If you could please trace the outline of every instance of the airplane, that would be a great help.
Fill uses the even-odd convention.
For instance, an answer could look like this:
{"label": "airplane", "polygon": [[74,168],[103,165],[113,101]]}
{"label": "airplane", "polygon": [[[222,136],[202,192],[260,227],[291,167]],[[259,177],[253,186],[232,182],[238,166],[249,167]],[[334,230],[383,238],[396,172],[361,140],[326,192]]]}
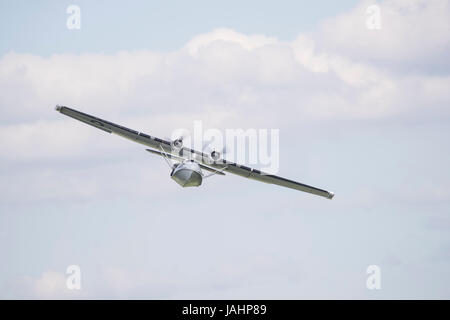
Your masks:
{"label": "airplane", "polygon": [[[213,175],[225,175],[225,172],[230,173],[258,181],[285,187],[332,199],[335,193],[304,184],[278,176],[265,173],[261,171],[223,159],[221,154],[215,150],[208,154],[191,149],[183,146],[183,141],[182,137],[169,141],[155,137],[146,134],[76,110],[62,105],[56,105],[56,111],[80,121],[108,133],[113,133],[151,148],[145,150],[149,152],[163,157],[172,171],[170,175],[173,180],[183,187],[197,187],[201,185],[203,180]],[[177,161],[174,165],[169,159]],[[202,170],[210,172],[206,175]]]}

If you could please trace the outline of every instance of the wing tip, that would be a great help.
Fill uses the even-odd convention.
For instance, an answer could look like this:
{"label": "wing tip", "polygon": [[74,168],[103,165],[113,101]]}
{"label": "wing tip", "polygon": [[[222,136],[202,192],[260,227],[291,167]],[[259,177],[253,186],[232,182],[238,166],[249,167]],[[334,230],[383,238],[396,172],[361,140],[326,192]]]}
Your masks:
{"label": "wing tip", "polygon": [[55,110],[58,111],[60,111],[61,110],[63,106],[62,106],[58,104],[55,106]]}
{"label": "wing tip", "polygon": [[332,192],[328,192],[328,194],[327,199],[331,199],[329,200],[333,199],[334,195],[334,193]]}

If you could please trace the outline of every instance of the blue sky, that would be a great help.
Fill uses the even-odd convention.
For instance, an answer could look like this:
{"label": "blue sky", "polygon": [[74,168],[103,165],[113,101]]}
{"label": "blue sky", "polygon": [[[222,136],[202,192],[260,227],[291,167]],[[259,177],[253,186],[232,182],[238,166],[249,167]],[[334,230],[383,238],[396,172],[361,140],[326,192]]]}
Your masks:
{"label": "blue sky", "polygon": [[[450,1],[377,1],[381,14],[381,29],[373,30],[366,26],[370,1],[248,1],[130,2],[108,1],[1,1],[0,31],[0,257],[0,298],[162,298],[289,299],[310,298],[341,299],[450,298],[450,182],[448,139],[450,127],[450,63]],[[142,146],[87,126],[54,111],[55,104],[62,104],[155,136],[166,137],[179,128],[191,129],[195,120],[201,120],[205,128],[230,129],[278,129],[280,133],[280,175],[336,192],[332,201],[295,191],[228,175],[207,179],[200,188],[183,189],[171,180],[164,160],[147,153]],[[82,291],[69,291],[65,285],[67,266],[81,266]],[[81,8],[81,30],[66,29],[66,7],[76,3]],[[366,289],[367,268],[370,264],[381,267],[381,290]]]}
{"label": "blue sky", "polygon": [[[2,18],[0,22],[1,37],[0,54],[12,51],[23,53],[32,53],[45,56],[57,53],[112,53],[123,50],[138,50],[147,49],[159,51],[168,51],[177,49],[197,34],[207,32],[219,27],[227,27],[243,33],[261,33],[284,40],[294,39],[300,32],[311,30],[319,20],[332,16],[343,10],[351,8],[356,2],[347,0],[336,3],[328,1],[316,1],[313,6],[307,1],[279,1],[275,7],[271,1],[167,1],[163,3],[159,1],[132,1],[126,6],[120,1],[38,1],[33,2],[18,0],[20,1],[2,1],[1,6]],[[72,32],[65,28],[67,18],[66,9],[71,4],[77,4],[82,10],[82,29],[76,32]]]}

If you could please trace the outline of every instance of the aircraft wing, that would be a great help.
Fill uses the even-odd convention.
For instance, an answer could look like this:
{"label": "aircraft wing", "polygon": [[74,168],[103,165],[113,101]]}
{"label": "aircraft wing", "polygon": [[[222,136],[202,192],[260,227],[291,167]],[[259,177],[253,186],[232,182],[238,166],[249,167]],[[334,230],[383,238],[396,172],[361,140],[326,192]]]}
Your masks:
{"label": "aircraft wing", "polygon": [[[275,175],[266,174],[258,170],[252,169],[247,178],[267,183],[281,186],[301,191],[313,194],[327,198],[332,200],[334,193],[318,188],[301,183],[288,179]],[[231,172],[233,171],[227,170]]]}
{"label": "aircraft wing", "polygon": [[331,199],[333,198],[334,193],[318,188],[304,184],[278,176],[265,173],[256,169],[234,163],[226,160],[212,161],[210,155],[188,148],[184,147],[180,150],[173,150],[170,141],[163,140],[125,127],[87,114],[64,106],[57,105],[56,110],[63,114],[78,120],[106,132],[116,134],[123,137],[137,142],[157,150],[146,149],[152,153],[162,155],[160,151],[162,148],[168,157],[180,160],[185,159],[192,159],[200,164],[205,170],[212,171],[216,169],[221,171],[216,173],[223,175],[222,170],[231,173],[254,180],[277,185],[309,193]]}
{"label": "aircraft wing", "polygon": [[65,115],[85,123],[103,131],[116,134],[123,137],[137,142],[153,148],[157,148],[164,147],[164,149],[170,148],[171,142],[160,139],[125,127],[90,115],[67,107],[57,105],[56,110]]}
{"label": "aircraft wing", "polygon": [[221,160],[221,161],[210,163],[207,165],[218,169],[222,169],[226,167],[225,171],[231,173],[247,178],[258,181],[281,186],[305,192],[324,197],[328,199],[332,199],[334,197],[334,193],[318,188],[288,179],[275,175],[268,174],[256,169],[241,165],[225,160]]}

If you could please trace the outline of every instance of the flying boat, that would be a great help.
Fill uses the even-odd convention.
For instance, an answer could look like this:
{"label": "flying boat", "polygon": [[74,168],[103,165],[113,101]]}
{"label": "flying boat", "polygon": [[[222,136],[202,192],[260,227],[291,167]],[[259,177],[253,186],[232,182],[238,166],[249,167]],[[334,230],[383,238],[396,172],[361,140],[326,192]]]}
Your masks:
{"label": "flying boat", "polygon": [[269,174],[261,171],[257,169],[242,165],[226,160],[220,152],[214,150],[210,153],[206,153],[183,146],[183,136],[170,141],[149,135],[79,111],[65,106],[57,105],[55,109],[59,112],[70,117],[108,133],[113,133],[146,146],[148,152],[163,157],[171,170],[170,177],[182,187],[197,187],[201,185],[203,180],[214,175],[225,175],[226,172],[261,182],[272,184],[309,193],[329,199],[333,199],[334,193],[275,175]]}

